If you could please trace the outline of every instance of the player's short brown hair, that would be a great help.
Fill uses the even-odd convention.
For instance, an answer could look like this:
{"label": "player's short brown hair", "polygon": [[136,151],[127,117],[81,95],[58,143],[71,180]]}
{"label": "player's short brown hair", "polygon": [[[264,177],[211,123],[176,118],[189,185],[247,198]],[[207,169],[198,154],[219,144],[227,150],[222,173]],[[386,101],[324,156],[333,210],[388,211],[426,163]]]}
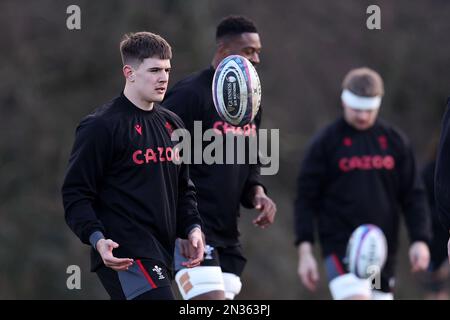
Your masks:
{"label": "player's short brown hair", "polygon": [[144,31],[142,32],[125,34],[120,44],[120,50],[123,64],[140,64],[145,58],[157,57],[161,59],[172,59],[172,51],[171,47],[167,41],[159,35]]}
{"label": "player's short brown hair", "polygon": [[342,84],[342,88],[346,89],[359,96],[369,97],[380,96],[384,95],[384,86],[383,81],[380,75],[375,71],[371,69],[366,67],[361,67],[363,68],[352,69],[345,77]]}

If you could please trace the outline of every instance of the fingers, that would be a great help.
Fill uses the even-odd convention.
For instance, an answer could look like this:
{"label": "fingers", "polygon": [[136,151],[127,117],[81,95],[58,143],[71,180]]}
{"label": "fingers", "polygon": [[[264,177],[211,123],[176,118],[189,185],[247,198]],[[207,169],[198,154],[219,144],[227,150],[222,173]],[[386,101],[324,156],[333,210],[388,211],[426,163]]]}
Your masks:
{"label": "fingers", "polygon": [[107,239],[104,243],[108,248],[109,249],[111,250],[119,247],[119,244],[110,239]]}
{"label": "fingers", "polygon": [[449,262],[450,264],[450,238],[447,245],[447,250]]}
{"label": "fingers", "polygon": [[419,271],[418,262],[418,256],[415,254],[413,254],[410,259],[411,265],[411,272],[415,272]]}
{"label": "fingers", "polygon": [[311,279],[314,283],[316,285],[319,280],[319,274],[317,268],[315,268],[311,270]]}
{"label": "fingers", "polygon": [[318,278],[318,274],[316,273],[312,270],[307,270],[306,272],[302,273],[301,278],[302,282],[306,288],[310,291],[315,291],[317,288],[317,283],[319,279]]}
{"label": "fingers", "polygon": [[317,269],[311,269],[308,274],[308,279],[310,286],[309,290],[314,291],[317,289],[317,284],[319,279],[319,275],[318,274]]}
{"label": "fingers", "polygon": [[259,216],[255,219],[253,220],[253,224],[256,226],[263,228],[263,229],[269,226],[274,222],[276,211],[276,206],[274,202],[267,198],[261,199],[259,206],[255,206],[256,210],[258,207],[261,212]]}
{"label": "fingers", "polygon": [[253,220],[253,223],[254,225],[263,229],[267,227],[271,224],[268,215],[265,213],[261,213],[257,218]]}
{"label": "fingers", "polygon": [[411,259],[411,270],[414,274],[414,272],[425,271],[428,267],[429,261],[429,257],[425,256],[427,255],[423,255],[415,254]]}
{"label": "fingers", "polygon": [[114,270],[119,271],[123,271],[127,270],[132,266],[133,262],[114,263],[111,262],[105,262],[105,266],[106,266]]}
{"label": "fingers", "polygon": [[413,272],[417,272],[426,270],[428,267],[429,262],[430,258],[430,255],[428,247],[425,242],[416,242],[411,245],[409,255],[410,256],[411,270]]}
{"label": "fingers", "polygon": [[269,226],[273,223],[274,219],[274,213],[267,212],[269,213],[261,213],[257,218],[253,220],[253,224],[256,226],[263,228],[263,229]]}
{"label": "fingers", "polygon": [[304,286],[310,291],[314,291],[317,289],[317,285],[319,281],[319,273],[316,262],[314,258],[311,254],[307,254],[303,253],[305,255],[299,259],[298,274]]}
{"label": "fingers", "polygon": [[204,245],[202,239],[200,238],[194,237],[189,243],[190,252],[189,259],[188,261],[182,263],[182,265],[187,267],[190,268],[194,267],[199,266],[202,261],[203,261],[204,255]]}
{"label": "fingers", "polygon": [[125,258],[115,258],[115,257],[111,255],[110,257],[106,257],[103,259],[105,266],[106,266],[118,271],[127,270],[134,263],[133,259]]}
{"label": "fingers", "polygon": [[126,265],[128,266],[122,265],[118,266],[107,266],[110,268],[116,271],[126,271],[130,269],[128,268],[132,265]]}
{"label": "fingers", "polygon": [[418,264],[414,264],[411,269],[411,272],[414,273],[421,271],[421,270]]}
{"label": "fingers", "polygon": [[119,266],[124,265],[132,265],[133,261],[134,263],[133,259],[127,258],[117,258],[113,256],[103,259],[109,265]]}
{"label": "fingers", "polygon": [[197,249],[198,248],[200,239],[196,238],[192,239],[191,243],[193,248]]}
{"label": "fingers", "polygon": [[97,242],[96,247],[96,248],[99,253],[106,252],[112,252],[112,250],[120,246],[119,245],[119,244],[110,239],[101,239]]}
{"label": "fingers", "polygon": [[102,258],[103,262],[106,266],[111,268],[117,271],[127,270],[133,263],[133,259],[127,258],[118,258],[114,257],[113,252],[112,254],[113,249],[118,248],[119,244],[110,239],[106,239],[108,240],[103,241],[100,246],[98,251]]}
{"label": "fingers", "polygon": [[416,254],[411,254],[410,259],[411,268],[411,272],[414,272],[412,273],[419,271],[418,264],[418,258]]}
{"label": "fingers", "polygon": [[199,266],[203,260],[203,257],[197,257],[195,258],[187,260],[189,261],[183,262],[182,261],[182,265],[188,268],[191,268]]}
{"label": "fingers", "polygon": [[423,256],[417,256],[416,255],[415,260],[412,264],[412,272],[415,272],[424,271],[428,268],[429,260],[427,257]]}
{"label": "fingers", "polygon": [[178,246],[179,244],[180,253],[183,257],[188,258],[190,258],[189,245],[189,241],[184,239],[179,239]]}
{"label": "fingers", "polygon": [[192,264],[198,265],[203,261],[204,257],[204,244],[201,238],[197,238],[192,240],[192,247],[195,248],[195,252],[192,260],[191,263]]}
{"label": "fingers", "polygon": [[198,250],[194,256],[187,261],[183,262],[182,263],[183,266],[190,268],[192,268],[200,265],[200,264],[203,260],[203,250]]}

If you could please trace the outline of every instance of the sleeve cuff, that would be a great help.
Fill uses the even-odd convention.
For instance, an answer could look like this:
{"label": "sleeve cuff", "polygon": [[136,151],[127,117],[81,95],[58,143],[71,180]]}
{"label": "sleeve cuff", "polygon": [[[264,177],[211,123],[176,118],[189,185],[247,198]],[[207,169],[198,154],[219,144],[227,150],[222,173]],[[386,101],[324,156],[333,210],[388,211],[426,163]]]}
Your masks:
{"label": "sleeve cuff", "polygon": [[429,247],[431,244],[431,239],[429,237],[425,236],[420,237],[420,236],[418,237],[413,237],[410,242],[411,242],[411,244],[415,242],[423,242],[427,244]]}
{"label": "sleeve cuff", "polygon": [[201,226],[198,224],[194,224],[192,225],[186,229],[186,235],[189,236],[189,235],[193,229],[198,228],[201,230]]}
{"label": "sleeve cuff", "polygon": [[97,242],[101,239],[106,239],[101,231],[96,231],[92,233],[89,238],[89,241],[91,245],[94,249],[95,250],[97,250],[96,247]]}
{"label": "sleeve cuff", "polygon": [[301,243],[305,242],[308,242],[312,244],[313,246],[314,242],[314,237],[312,236],[306,236],[304,237],[297,237],[294,242],[294,244],[297,248]]}
{"label": "sleeve cuff", "polygon": [[253,201],[254,195],[253,188],[256,186],[261,186],[263,189],[265,194],[268,195],[267,189],[264,184],[258,181],[254,181],[254,182],[248,184],[244,193],[243,197],[241,199],[241,203],[244,207],[248,209],[252,209],[254,208]]}

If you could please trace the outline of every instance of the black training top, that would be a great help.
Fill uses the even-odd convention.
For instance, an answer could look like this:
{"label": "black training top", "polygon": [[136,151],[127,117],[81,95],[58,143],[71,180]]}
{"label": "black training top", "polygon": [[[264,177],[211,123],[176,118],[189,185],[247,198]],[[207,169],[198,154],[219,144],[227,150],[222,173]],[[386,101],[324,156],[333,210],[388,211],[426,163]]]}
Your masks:
{"label": "black training top", "polygon": [[350,126],[344,119],[340,118],[319,132],[313,139],[302,163],[298,181],[297,199],[295,205],[295,220],[296,244],[305,241],[314,242],[314,220],[318,220],[319,235],[324,256],[337,252],[344,252],[350,235],[359,225],[370,223],[379,226],[386,235],[390,255],[396,253],[399,216],[399,205],[403,210],[411,241],[422,240],[428,242],[430,235],[430,224],[425,193],[416,166],[412,150],[405,136],[398,130],[390,126],[381,120],[377,120],[373,127],[364,131],[359,131]]}
{"label": "black training top", "polygon": [[432,267],[436,269],[439,268],[440,264],[447,255],[447,243],[449,238],[449,234],[442,224],[439,218],[438,211],[436,210],[435,199],[434,185],[435,165],[435,161],[431,161],[426,164],[422,170],[422,176],[427,195],[427,199],[429,204],[431,221],[432,221],[432,240],[430,246],[430,250],[431,262],[433,263]]}
{"label": "black training top", "polygon": [[438,210],[439,216],[444,228],[448,231],[450,230],[450,157],[450,98],[447,99],[447,109],[443,119],[438,153],[436,162],[435,175],[435,191],[436,209]]}
{"label": "black training top", "polygon": [[[239,233],[238,228],[238,221],[240,204],[248,208],[254,207],[251,201],[251,190],[254,185],[261,185],[259,165],[249,165],[248,161],[244,164],[194,164],[190,166],[191,177],[197,190],[199,212],[204,223],[204,230],[207,243],[214,246],[230,246],[238,244]],[[260,112],[252,123],[240,128],[228,124],[221,119],[215,109],[212,97],[212,83],[215,70],[211,67],[186,78],[177,83],[168,93],[163,102],[163,106],[176,113],[183,121],[191,134],[191,140],[194,141],[194,121],[202,121],[202,131],[213,128],[218,133],[222,134],[225,142],[225,135],[242,136],[251,136],[256,134],[260,121]],[[203,142],[203,149],[211,143]],[[223,157],[225,163],[226,154],[225,147]]]}
{"label": "black training top", "polygon": [[[170,270],[172,266],[174,244],[176,237],[186,238],[187,234],[195,224],[202,225],[198,212],[194,184],[189,180],[188,166],[175,164],[170,160],[179,157],[170,136],[173,129],[183,127],[181,120],[173,113],[157,105],[150,112],[139,109],[122,94],[120,96],[97,109],[81,121],[76,131],[76,136],[62,190],[66,221],[70,227],[83,243],[89,244],[89,237],[97,230],[120,245],[112,252],[116,257],[140,258],[150,258],[162,261]],[[91,260],[92,271],[102,264],[101,256],[92,249]]]}

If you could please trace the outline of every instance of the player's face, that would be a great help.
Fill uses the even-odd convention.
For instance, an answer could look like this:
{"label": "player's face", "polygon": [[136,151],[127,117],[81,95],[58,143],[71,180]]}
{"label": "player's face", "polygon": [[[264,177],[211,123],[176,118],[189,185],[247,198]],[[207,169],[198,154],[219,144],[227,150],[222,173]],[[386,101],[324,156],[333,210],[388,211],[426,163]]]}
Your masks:
{"label": "player's face", "polygon": [[344,113],[344,118],[348,124],[349,124],[353,127],[358,130],[366,130],[372,127],[376,120],[378,115],[379,109],[369,110],[364,110],[354,109],[343,105]]}
{"label": "player's face", "polygon": [[171,67],[170,60],[157,58],[157,57],[143,59],[143,61],[135,71],[135,76],[134,81],[136,90],[141,99],[148,102],[161,102],[163,99],[167,89]]}
{"label": "player's face", "polygon": [[243,56],[249,60],[255,65],[260,64],[260,58],[259,56],[262,48],[260,40],[258,33],[244,33],[236,37],[231,40],[228,46],[229,52],[230,55],[235,54]]}

